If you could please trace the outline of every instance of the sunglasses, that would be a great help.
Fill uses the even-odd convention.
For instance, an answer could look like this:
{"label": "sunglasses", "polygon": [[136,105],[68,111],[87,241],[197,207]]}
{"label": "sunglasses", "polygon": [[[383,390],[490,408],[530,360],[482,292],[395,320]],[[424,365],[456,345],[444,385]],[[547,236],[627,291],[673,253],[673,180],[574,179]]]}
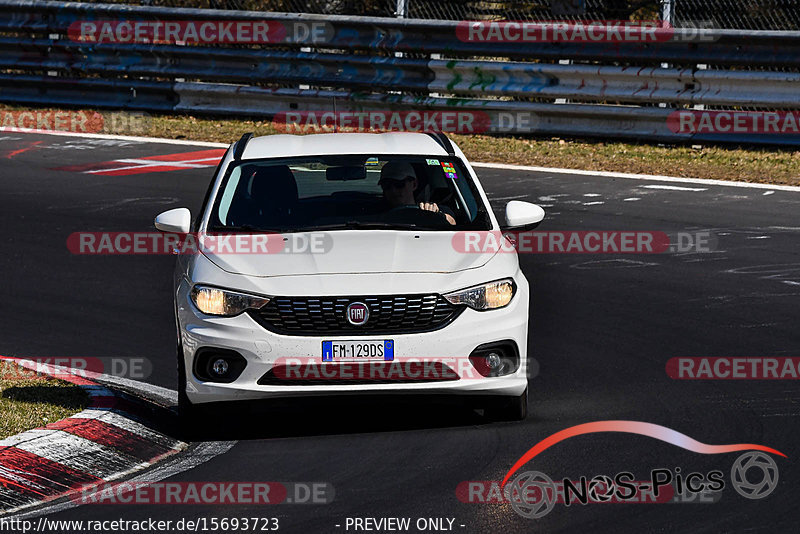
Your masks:
{"label": "sunglasses", "polygon": [[386,180],[380,184],[383,189],[400,189],[406,186],[405,185],[413,180],[413,178],[406,178],[402,180]]}

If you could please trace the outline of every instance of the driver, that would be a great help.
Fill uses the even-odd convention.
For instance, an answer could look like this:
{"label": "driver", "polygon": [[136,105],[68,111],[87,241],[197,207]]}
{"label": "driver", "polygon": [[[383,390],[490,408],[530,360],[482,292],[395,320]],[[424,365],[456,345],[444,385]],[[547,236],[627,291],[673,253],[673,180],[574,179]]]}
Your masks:
{"label": "driver", "polygon": [[393,161],[385,164],[381,170],[379,184],[382,188],[384,197],[392,209],[407,207],[413,207],[441,214],[451,226],[456,224],[454,217],[450,214],[440,210],[439,206],[435,203],[415,203],[414,193],[418,186],[418,182],[413,166],[409,162]]}

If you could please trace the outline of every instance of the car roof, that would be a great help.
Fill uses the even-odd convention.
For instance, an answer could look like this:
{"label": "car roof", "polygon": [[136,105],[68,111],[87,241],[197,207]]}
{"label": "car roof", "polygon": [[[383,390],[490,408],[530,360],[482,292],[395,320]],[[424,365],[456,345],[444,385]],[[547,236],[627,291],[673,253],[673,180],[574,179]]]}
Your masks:
{"label": "car roof", "polygon": [[255,137],[247,144],[242,156],[241,160],[286,157],[346,154],[414,154],[448,156],[447,152],[432,136],[422,133],[400,132],[390,133],[340,133],[297,135],[284,134]]}

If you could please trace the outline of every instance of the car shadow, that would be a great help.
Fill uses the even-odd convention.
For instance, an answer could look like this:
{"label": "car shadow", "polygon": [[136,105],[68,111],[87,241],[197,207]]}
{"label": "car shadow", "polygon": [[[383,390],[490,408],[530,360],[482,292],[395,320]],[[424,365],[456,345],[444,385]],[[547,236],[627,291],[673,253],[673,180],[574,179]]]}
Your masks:
{"label": "car shadow", "polygon": [[88,397],[80,390],[76,388],[61,388],[46,386],[23,384],[25,385],[14,386],[3,389],[0,397],[11,401],[29,404],[46,404],[72,410],[81,410],[88,404]]}
{"label": "car shadow", "polygon": [[317,397],[229,403],[205,409],[201,416],[191,421],[179,421],[183,439],[187,441],[246,440],[313,436],[404,431],[482,425],[490,422],[465,398],[437,398],[361,394],[357,396],[331,397]]}
{"label": "car shadow", "polygon": [[368,394],[287,398],[210,404],[190,417],[179,415],[177,406],[166,406],[154,400],[144,398],[127,389],[117,390],[115,394],[126,402],[110,410],[118,411],[151,429],[177,440],[188,442],[252,440],[401,431],[481,426],[495,423],[484,415],[479,398],[465,396]]}

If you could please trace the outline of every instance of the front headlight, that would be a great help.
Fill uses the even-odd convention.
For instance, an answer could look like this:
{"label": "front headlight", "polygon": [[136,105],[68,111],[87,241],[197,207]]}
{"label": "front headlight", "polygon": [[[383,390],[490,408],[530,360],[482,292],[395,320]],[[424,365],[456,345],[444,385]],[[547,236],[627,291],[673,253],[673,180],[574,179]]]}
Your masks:
{"label": "front headlight", "polygon": [[204,314],[228,317],[238,315],[249,309],[257,309],[262,307],[268,303],[270,299],[266,297],[252,295],[205,286],[197,285],[191,291],[191,298],[196,307]]}
{"label": "front headlight", "polygon": [[458,305],[466,305],[473,309],[480,311],[501,308],[507,306],[511,301],[514,295],[516,287],[512,279],[506,279],[498,281],[492,282],[443,295],[450,303]]}

